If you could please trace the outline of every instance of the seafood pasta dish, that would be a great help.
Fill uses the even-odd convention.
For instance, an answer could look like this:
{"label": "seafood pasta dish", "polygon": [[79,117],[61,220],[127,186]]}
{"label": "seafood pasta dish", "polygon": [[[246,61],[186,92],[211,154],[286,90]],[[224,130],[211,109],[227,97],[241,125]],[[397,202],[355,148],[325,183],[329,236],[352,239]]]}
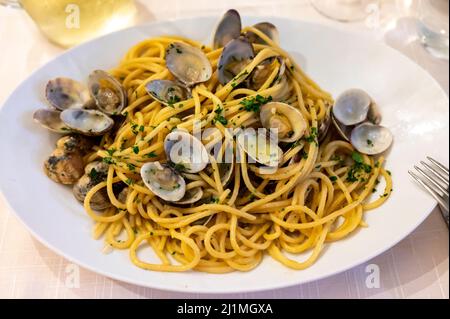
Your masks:
{"label": "seafood pasta dish", "polygon": [[136,43],[110,70],[92,70],[84,83],[64,77],[50,79],[45,88],[48,107],[37,110],[33,115],[36,122],[60,136],[52,153],[44,162],[44,171],[53,181],[69,186],[93,223],[93,238],[105,241],[105,252],[115,249],[128,251],[131,262],[140,268],[157,271],[200,271],[214,273],[251,270],[259,265],[265,256],[276,260],[286,267],[301,270],[313,265],[323,252],[324,246],[345,238],[361,227],[368,227],[364,220],[365,213],[384,204],[393,189],[389,171],[384,168],[384,154],[392,145],[393,137],[389,129],[381,125],[382,117],[375,101],[361,88],[350,88],[334,98],[308,75],[280,45],[278,29],[268,21],[243,28],[238,11],[228,10],[212,32],[213,43],[207,44],[175,35],[163,35]]}

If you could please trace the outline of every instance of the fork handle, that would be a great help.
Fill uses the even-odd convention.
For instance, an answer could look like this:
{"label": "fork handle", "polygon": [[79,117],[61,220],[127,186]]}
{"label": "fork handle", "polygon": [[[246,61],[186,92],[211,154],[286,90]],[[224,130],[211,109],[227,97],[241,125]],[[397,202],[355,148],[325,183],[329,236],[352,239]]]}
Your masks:
{"label": "fork handle", "polygon": [[441,211],[443,217],[447,225],[448,228],[449,226],[449,211],[445,209],[442,205],[439,205],[439,207]]}

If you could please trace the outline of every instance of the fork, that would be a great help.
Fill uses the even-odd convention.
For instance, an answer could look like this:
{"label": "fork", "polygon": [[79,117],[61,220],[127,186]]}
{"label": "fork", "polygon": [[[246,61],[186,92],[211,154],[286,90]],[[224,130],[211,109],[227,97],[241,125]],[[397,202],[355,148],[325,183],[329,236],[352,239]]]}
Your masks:
{"label": "fork", "polygon": [[441,209],[442,214],[448,226],[449,226],[449,169],[431,157],[426,157],[430,163],[423,161],[420,162],[422,167],[415,165],[414,168],[417,173],[410,170],[408,172],[415,180],[418,183],[428,191],[438,203]]}

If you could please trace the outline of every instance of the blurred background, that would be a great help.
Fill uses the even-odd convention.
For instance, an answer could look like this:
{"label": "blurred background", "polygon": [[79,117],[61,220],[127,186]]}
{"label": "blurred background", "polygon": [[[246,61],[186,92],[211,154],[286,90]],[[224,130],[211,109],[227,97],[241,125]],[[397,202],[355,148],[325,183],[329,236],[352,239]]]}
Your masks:
{"label": "blurred background", "polygon": [[[127,27],[156,21],[203,16],[220,16],[230,8],[238,9],[241,14],[264,17],[277,16],[323,24],[339,29],[362,34],[397,50],[427,70],[448,94],[449,90],[449,0],[220,0],[4,0],[0,0],[0,107],[9,94],[33,71],[69,48],[88,40]],[[348,283],[364,282],[365,274],[363,265],[339,275],[310,284],[265,293],[230,297],[290,298],[325,297],[337,298],[364,297],[385,297],[389,298],[424,297],[448,298],[448,231],[437,209],[416,231],[394,248],[376,258],[375,263],[382,265],[389,275],[380,290],[350,289]],[[85,270],[81,272],[82,289],[67,289],[64,285],[64,270],[68,262],[33,239],[30,235],[7,210],[5,204],[0,201],[0,297],[126,297],[130,298],[147,297],[186,297],[117,282]]]}

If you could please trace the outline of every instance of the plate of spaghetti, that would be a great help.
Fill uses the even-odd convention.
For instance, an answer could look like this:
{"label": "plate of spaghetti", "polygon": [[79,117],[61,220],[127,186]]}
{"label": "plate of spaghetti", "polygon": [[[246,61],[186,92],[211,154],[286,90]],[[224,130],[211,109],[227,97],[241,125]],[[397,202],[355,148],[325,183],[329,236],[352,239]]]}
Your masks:
{"label": "plate of spaghetti", "polygon": [[10,208],[37,239],[65,257],[87,268],[116,279],[148,287],[186,292],[238,292],[271,289],[309,282],[343,271],[367,261],[393,246],[422,222],[436,205],[408,177],[407,170],[427,154],[448,162],[448,98],[428,74],[394,50],[356,35],[313,24],[284,19],[241,17],[236,10],[229,10],[221,18],[209,17],[155,23],[123,30],[92,41],[68,51],[38,70],[19,86],[0,110],[0,142],[3,154],[0,158],[0,190]]}

